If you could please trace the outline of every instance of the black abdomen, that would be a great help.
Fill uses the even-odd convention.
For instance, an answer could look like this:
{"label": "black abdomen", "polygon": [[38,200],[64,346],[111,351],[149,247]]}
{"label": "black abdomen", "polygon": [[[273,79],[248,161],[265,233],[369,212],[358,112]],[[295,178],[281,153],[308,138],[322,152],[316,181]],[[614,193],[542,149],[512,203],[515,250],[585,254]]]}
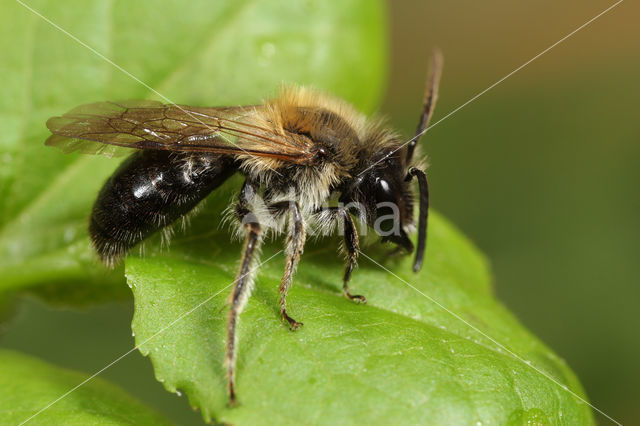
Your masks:
{"label": "black abdomen", "polygon": [[197,204],[235,172],[233,161],[229,158],[210,154],[202,155],[193,155],[164,151],[139,151],[127,158],[107,181],[101,190],[93,208],[89,227],[89,231],[93,244],[101,259],[107,265],[111,266],[118,262],[133,246],[192,210]]}

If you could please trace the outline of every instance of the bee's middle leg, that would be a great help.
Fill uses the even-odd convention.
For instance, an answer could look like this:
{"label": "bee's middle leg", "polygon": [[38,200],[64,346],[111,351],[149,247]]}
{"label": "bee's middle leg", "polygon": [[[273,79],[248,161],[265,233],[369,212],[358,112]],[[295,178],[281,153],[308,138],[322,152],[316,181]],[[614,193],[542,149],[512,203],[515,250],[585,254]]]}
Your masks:
{"label": "bee's middle leg", "polygon": [[304,324],[296,321],[288,315],[286,308],[286,299],[287,293],[292,284],[295,271],[301,255],[302,255],[306,238],[306,228],[299,205],[293,201],[276,202],[268,207],[279,213],[287,212],[290,214],[289,223],[289,233],[286,243],[286,263],[284,272],[279,289],[281,296],[280,300],[281,312],[283,319],[289,323],[291,330],[295,330]]}

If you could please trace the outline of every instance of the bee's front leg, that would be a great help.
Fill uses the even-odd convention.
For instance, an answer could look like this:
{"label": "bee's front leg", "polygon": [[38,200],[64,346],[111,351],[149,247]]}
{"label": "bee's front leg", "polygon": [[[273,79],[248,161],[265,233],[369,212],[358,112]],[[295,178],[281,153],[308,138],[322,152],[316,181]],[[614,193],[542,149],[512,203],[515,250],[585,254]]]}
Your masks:
{"label": "bee's front leg", "polygon": [[346,297],[353,301],[361,303],[366,303],[366,298],[361,295],[354,295],[350,293],[348,284],[351,277],[352,271],[356,268],[359,252],[359,239],[357,229],[352,217],[346,209],[339,207],[329,207],[316,212],[319,213],[325,213],[328,220],[343,220],[344,242],[343,248],[346,258],[346,263],[343,278],[343,290]]}
{"label": "bee's front leg", "polygon": [[345,209],[341,210],[344,223],[344,249],[346,253],[347,261],[343,277],[343,291],[348,298],[359,303],[366,303],[366,298],[361,295],[352,295],[349,290],[348,284],[353,270],[357,264],[357,262],[359,251],[359,239],[356,226],[350,214]]}
{"label": "bee's front leg", "polygon": [[275,213],[290,212],[289,227],[289,233],[286,243],[286,262],[285,271],[279,289],[281,296],[280,302],[282,318],[289,323],[291,330],[295,330],[304,324],[296,321],[287,314],[286,307],[286,299],[287,293],[292,284],[294,274],[301,255],[302,255],[306,238],[306,228],[299,205],[294,201],[281,201],[273,204],[269,206]]}

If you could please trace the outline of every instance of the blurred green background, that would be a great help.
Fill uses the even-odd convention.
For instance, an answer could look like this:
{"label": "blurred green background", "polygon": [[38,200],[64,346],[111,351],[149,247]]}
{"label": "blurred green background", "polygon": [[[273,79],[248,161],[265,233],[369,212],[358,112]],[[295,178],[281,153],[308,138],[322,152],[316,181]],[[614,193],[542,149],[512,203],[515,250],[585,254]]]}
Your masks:
{"label": "blurred green background", "polygon": [[[637,306],[640,301],[638,245],[640,234],[638,183],[640,179],[640,125],[636,116],[640,91],[640,30],[637,24],[640,6],[628,0],[429,131],[422,143],[431,163],[429,170],[433,207],[455,222],[491,258],[497,295],[529,329],[568,361],[583,383],[593,405],[625,424],[639,423],[640,349]],[[445,67],[435,122],[614,3],[591,0],[562,2],[544,1],[438,1],[397,1],[389,3],[391,34],[389,87],[380,111],[408,137],[416,124],[430,49],[439,45],[445,56]],[[2,346],[19,349],[67,367],[92,372],[130,349],[131,304],[109,304],[81,312],[57,310],[29,298],[20,305],[4,336]],[[135,352],[102,374],[182,424],[201,424],[200,415],[189,410],[187,402],[164,391],[153,379],[151,364]]]}
{"label": "blurred green background", "polygon": [[[433,205],[471,237],[492,262],[497,295],[529,329],[565,358],[580,378],[593,404],[624,424],[640,424],[640,348],[639,317],[640,289],[640,122],[638,118],[640,95],[640,6],[627,0],[428,132],[423,145],[430,158],[429,172]],[[445,54],[445,67],[435,122],[614,3],[607,1],[537,1],[519,2],[495,0],[484,2],[460,1],[392,2],[392,73],[383,111],[408,135],[415,126],[429,47],[437,44]],[[603,425],[608,423],[604,417],[595,416]]]}

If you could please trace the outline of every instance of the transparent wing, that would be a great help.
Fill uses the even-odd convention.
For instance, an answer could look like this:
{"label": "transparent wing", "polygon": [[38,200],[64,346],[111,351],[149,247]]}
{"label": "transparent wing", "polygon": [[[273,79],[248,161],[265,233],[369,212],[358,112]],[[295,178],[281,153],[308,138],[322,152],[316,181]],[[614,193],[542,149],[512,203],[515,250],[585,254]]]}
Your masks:
{"label": "transparent wing", "polygon": [[53,135],[47,139],[46,145],[55,146],[66,152],[78,151],[83,153],[113,156],[125,154],[137,149],[154,149],[193,152],[206,152],[237,155],[249,155],[272,158],[295,163],[306,163],[312,156],[313,143],[310,139],[297,135],[286,135],[264,126],[257,125],[255,119],[260,106],[211,108],[168,104],[148,100],[143,101],[104,102],[82,105],[59,117],[53,117],[47,121],[47,126]]}

